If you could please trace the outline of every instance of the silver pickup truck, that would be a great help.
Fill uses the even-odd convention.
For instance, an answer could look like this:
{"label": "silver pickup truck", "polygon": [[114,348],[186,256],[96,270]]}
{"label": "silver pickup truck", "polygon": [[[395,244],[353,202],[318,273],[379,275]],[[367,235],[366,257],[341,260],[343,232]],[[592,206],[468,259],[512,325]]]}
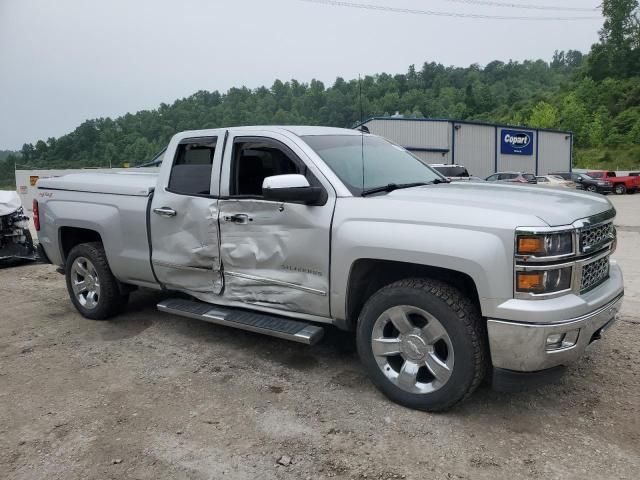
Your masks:
{"label": "silver pickup truck", "polygon": [[372,382],[394,401],[421,410],[445,410],[465,398],[487,377],[497,389],[507,390],[550,380],[585,351],[614,320],[623,298],[623,276],[612,256],[616,245],[613,205],[604,197],[582,192],[553,191],[532,186],[449,182],[402,148],[379,137],[352,130],[303,126],[299,127],[248,127],[181,132],[171,139],[158,173],[73,174],[39,181],[34,211],[42,253],[65,273],[70,299],[81,314],[90,319],[106,319],[122,311],[131,290],[142,287],[178,292],[157,305],[161,311],[310,344],[319,340],[326,325],[355,331],[358,352]]}

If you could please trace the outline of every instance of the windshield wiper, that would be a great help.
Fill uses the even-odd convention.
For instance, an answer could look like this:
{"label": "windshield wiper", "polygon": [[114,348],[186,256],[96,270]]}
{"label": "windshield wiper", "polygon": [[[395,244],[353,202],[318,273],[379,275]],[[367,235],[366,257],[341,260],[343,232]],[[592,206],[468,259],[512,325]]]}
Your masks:
{"label": "windshield wiper", "polygon": [[383,186],[373,187],[362,191],[361,196],[366,196],[377,193],[384,192],[391,192],[395,190],[420,186],[443,183],[448,183],[447,181],[439,179],[434,179],[433,181],[427,182],[419,182],[398,184],[394,183],[390,183]]}

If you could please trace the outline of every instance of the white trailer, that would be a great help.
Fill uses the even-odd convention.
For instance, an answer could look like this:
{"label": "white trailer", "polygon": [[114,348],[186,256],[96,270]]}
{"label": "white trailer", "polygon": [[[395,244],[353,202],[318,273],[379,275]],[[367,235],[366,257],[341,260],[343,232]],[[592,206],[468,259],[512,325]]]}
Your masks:
{"label": "white trailer", "polygon": [[[39,179],[57,177],[73,173],[81,173],[85,172],[104,173],[125,171],[128,172],[136,171],[136,168],[92,168],[88,169],[39,169],[29,170],[15,169],[16,189],[21,198],[22,204],[25,210],[31,212],[33,200],[36,196],[37,189],[36,184]],[[158,171],[158,167],[146,167],[139,170],[145,172]]]}

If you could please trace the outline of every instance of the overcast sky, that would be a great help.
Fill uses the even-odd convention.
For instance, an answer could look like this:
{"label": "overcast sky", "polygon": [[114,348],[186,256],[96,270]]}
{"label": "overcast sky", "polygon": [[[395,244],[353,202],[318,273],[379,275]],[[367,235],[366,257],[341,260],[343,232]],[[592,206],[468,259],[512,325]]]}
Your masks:
{"label": "overcast sky", "polygon": [[[427,60],[460,67],[475,63],[484,65],[492,60],[550,59],[555,49],[588,51],[602,23],[599,12],[566,12],[478,5],[476,0],[350,0],[354,2],[421,10],[507,16],[596,16],[592,21],[539,21],[456,18],[368,10],[289,0],[0,0],[0,149],[19,149],[23,143],[69,133],[85,119],[112,116],[154,107],[191,94],[200,89],[225,91],[232,86],[270,86],[274,79],[322,80],[329,86],[338,75],[348,80],[362,74],[405,72],[411,63],[419,67]],[[595,7],[599,0],[495,0],[500,3],[573,7]]]}

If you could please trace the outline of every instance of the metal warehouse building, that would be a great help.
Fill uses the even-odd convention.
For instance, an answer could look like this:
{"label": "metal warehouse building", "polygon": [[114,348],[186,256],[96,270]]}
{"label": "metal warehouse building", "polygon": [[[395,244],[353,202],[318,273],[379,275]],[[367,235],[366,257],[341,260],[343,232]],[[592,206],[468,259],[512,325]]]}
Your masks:
{"label": "metal warehouse building", "polygon": [[374,117],[362,123],[373,134],[382,136],[404,147],[426,163],[432,164],[437,163],[465,165],[472,176],[485,177],[499,171],[515,171],[526,172],[542,175],[555,171],[570,171],[572,164],[572,152],[573,134],[569,132],[466,121],[439,119],[418,119],[399,117]]}

